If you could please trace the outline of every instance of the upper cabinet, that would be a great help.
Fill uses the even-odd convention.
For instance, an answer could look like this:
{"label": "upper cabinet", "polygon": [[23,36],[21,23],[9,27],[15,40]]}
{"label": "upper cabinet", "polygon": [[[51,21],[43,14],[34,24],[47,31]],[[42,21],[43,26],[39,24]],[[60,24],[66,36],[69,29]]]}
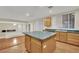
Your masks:
{"label": "upper cabinet", "polygon": [[51,17],[47,17],[43,19],[44,25],[44,26],[49,27],[51,26]]}

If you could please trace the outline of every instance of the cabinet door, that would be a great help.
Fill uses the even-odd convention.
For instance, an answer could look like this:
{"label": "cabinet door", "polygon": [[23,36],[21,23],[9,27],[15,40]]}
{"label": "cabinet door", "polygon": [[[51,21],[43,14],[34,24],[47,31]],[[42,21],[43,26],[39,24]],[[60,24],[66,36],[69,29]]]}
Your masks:
{"label": "cabinet door", "polygon": [[51,17],[46,17],[44,20],[44,26],[49,27],[51,26]]}
{"label": "cabinet door", "polygon": [[27,51],[30,52],[31,50],[30,45],[31,47],[31,40],[29,36],[26,36],[25,39],[25,46]]}
{"label": "cabinet door", "polygon": [[56,32],[56,40],[59,40],[60,38],[60,32]]}
{"label": "cabinet door", "polygon": [[44,53],[50,53],[54,52],[54,51],[56,48],[56,42],[55,37],[50,37],[52,38],[49,38],[45,41],[43,43],[43,47],[42,48]]}
{"label": "cabinet door", "polygon": [[31,38],[31,52],[34,53],[41,53],[41,41],[37,40],[39,39]]}
{"label": "cabinet door", "polygon": [[65,42],[67,42],[67,32],[60,32],[60,41]]}
{"label": "cabinet door", "polygon": [[75,45],[79,45],[79,34],[73,33],[68,33],[68,43],[75,44]]}

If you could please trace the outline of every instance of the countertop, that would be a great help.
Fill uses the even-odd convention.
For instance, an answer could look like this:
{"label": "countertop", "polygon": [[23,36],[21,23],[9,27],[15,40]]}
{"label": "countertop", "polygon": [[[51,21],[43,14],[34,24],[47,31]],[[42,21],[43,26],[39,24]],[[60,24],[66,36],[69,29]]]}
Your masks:
{"label": "countertop", "polygon": [[44,40],[52,36],[56,35],[56,33],[54,32],[42,31],[36,31],[34,32],[25,32],[24,34],[34,37],[40,40]]}
{"label": "countertop", "polygon": [[52,32],[60,31],[61,32],[72,32],[79,33],[79,29],[46,29],[47,31]]}

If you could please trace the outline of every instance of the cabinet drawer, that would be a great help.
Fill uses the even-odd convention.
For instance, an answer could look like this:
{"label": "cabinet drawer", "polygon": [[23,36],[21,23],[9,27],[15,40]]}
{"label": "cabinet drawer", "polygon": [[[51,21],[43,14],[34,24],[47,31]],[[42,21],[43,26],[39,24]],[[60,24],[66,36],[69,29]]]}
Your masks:
{"label": "cabinet drawer", "polygon": [[78,37],[79,34],[72,33],[68,33],[68,43],[73,43],[71,44],[79,45],[79,35]]}
{"label": "cabinet drawer", "polygon": [[68,33],[63,32],[60,32],[60,35],[64,36]]}
{"label": "cabinet drawer", "polygon": [[68,36],[68,38],[77,39],[79,39],[79,34],[75,34],[69,33]]}

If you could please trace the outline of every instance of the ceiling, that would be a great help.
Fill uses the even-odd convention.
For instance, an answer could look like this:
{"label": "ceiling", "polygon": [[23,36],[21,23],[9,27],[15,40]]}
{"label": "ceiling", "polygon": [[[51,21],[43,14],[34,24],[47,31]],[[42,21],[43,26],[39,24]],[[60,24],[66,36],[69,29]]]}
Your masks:
{"label": "ceiling", "polygon": [[[49,10],[51,10],[47,7],[49,6],[0,6],[0,18],[2,18],[6,20],[7,19],[11,20],[15,20],[16,22],[16,20],[21,21],[29,21],[38,19],[43,17],[48,16],[50,15]],[[74,10],[79,9],[79,6],[54,6],[50,9],[52,10],[51,14],[53,15],[58,14],[64,12],[66,12]],[[28,14],[27,15],[27,13],[28,13]]]}

